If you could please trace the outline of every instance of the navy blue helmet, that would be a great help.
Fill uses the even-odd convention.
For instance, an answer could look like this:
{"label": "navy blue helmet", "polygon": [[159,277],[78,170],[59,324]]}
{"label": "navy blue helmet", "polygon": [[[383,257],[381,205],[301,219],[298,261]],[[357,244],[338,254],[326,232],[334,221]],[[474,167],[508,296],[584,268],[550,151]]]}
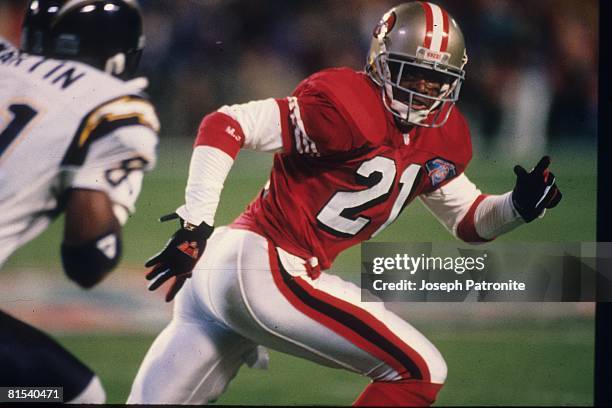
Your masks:
{"label": "navy blue helmet", "polygon": [[31,0],[23,24],[21,49],[27,53],[55,58],[81,61],[119,77],[126,79],[134,76],[144,47],[143,23],[140,10],[136,0]]}

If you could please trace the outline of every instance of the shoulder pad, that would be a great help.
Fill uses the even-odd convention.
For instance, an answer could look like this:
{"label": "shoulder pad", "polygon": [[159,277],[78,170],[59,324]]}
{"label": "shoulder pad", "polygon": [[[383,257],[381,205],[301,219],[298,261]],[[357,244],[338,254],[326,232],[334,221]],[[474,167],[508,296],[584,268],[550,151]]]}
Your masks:
{"label": "shoulder pad", "polygon": [[155,133],[159,132],[160,126],[159,121],[154,108],[149,101],[140,96],[130,95],[126,95],[106,102],[93,109],[82,121],[68,150],[62,162],[63,165],[81,165],[83,162],[87,153],[88,147],[92,142],[106,135],[123,126],[141,125],[151,129]]}
{"label": "shoulder pad", "polygon": [[293,94],[299,96],[303,94],[315,93],[326,98],[343,116],[354,134],[372,143],[378,144],[383,142],[387,129],[387,119],[378,87],[372,83],[365,73],[346,68],[332,68],[317,73],[309,77],[300,83]]}
{"label": "shoulder pad", "polygon": [[89,137],[98,129],[103,126],[114,129],[121,126],[137,124],[151,128],[154,132],[158,132],[161,127],[154,108],[150,102],[138,96],[124,96],[105,103],[96,108],[88,114],[81,124],[78,134],[78,142],[79,146],[84,145]]}

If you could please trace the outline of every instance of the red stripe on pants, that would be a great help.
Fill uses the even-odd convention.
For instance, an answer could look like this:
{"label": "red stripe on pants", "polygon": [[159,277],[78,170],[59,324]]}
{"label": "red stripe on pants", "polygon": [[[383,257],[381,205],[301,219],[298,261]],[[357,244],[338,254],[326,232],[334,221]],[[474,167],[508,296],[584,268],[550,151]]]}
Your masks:
{"label": "red stripe on pants", "polygon": [[[313,308],[301,300],[285,282],[281,272],[277,253],[273,245],[269,242],[269,259],[271,269],[276,286],[292,305],[302,313],[325,326],[358,347],[384,362],[398,372],[402,378],[410,378],[415,373],[410,373],[404,365],[380,346],[370,341],[341,322]],[[423,381],[430,381],[430,375],[427,365],[422,357],[413,349],[405,343],[382,322],[366,311],[350,303],[335,297],[324,291],[314,288],[301,278],[292,276],[293,281],[310,296],[316,299],[357,318],[364,324],[384,337],[412,361],[420,369]]]}

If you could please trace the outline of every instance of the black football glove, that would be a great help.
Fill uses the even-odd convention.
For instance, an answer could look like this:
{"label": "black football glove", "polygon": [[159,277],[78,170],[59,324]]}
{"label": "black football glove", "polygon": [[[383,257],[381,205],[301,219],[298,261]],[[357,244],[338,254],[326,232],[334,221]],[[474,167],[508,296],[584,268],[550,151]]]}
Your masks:
{"label": "black football glove", "polygon": [[[175,232],[162,250],[157,254],[152,257],[145,263],[145,267],[154,267],[151,271],[147,273],[146,279],[150,281],[148,289],[152,291],[155,290],[168,280],[174,277],[174,282],[168,291],[165,298],[166,302],[170,302],[182,287],[187,279],[191,277],[191,273],[196,263],[204,252],[207,240],[212,233],[214,228],[203,222],[198,226],[191,225],[180,219],[181,227]],[[170,220],[180,218],[175,212],[160,218],[161,223]]]}
{"label": "black football glove", "polygon": [[512,201],[515,208],[525,222],[529,223],[539,216],[548,208],[553,208],[560,202],[562,195],[555,183],[555,176],[547,169],[551,161],[549,156],[544,156],[531,172],[527,172],[524,168],[519,165],[514,166],[514,171],[517,177],[516,183],[512,195]]}

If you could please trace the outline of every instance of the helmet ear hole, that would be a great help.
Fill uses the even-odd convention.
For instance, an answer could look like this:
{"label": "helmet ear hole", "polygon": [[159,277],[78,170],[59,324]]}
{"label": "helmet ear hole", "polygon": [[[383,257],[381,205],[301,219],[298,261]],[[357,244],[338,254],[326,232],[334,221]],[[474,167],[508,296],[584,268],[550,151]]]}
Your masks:
{"label": "helmet ear hole", "polygon": [[126,66],[126,58],[124,53],[118,53],[106,60],[104,71],[112,75],[119,76],[123,74],[125,70]]}

